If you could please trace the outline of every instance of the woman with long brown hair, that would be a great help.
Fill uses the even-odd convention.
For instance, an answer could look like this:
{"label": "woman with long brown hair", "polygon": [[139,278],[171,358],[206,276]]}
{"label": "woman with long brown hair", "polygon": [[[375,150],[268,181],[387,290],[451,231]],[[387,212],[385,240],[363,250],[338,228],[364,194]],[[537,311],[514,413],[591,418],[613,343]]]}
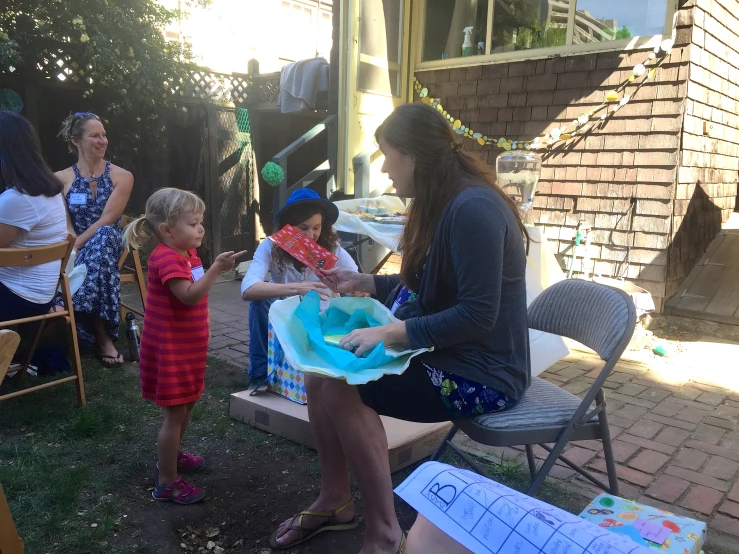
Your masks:
{"label": "woman with long brown hair", "polygon": [[306,375],[309,417],[322,471],[321,491],[317,500],[306,510],[284,522],[270,539],[272,548],[289,548],[323,531],[348,529],[357,526],[347,472],[350,467],[363,494],[366,526],[362,553],[396,553],[405,540],[395,515],[386,436],[379,415],[420,422],[443,422],[514,407],[530,383],[530,369],[525,285],[526,231],[511,200],[497,187],[475,159],[462,151],[447,121],[437,111],[426,105],[409,104],[398,107],[377,129],[376,139],[385,159],[383,166],[400,197],[413,198],[399,248],[403,254],[400,276],[372,276],[341,269],[324,272],[323,283],[338,293],[365,292],[385,302],[401,321],[385,326],[356,330],[342,339],[341,346],[361,356],[379,343],[405,345],[413,349],[434,347],[433,351],[416,357],[401,376],[387,376],[365,385],[352,386],[343,381]]}
{"label": "woman with long brown hair", "polygon": [[[63,185],[53,174],[43,158],[38,137],[30,122],[23,116],[10,111],[0,110],[0,248],[25,248],[50,245],[62,242],[67,236],[66,214],[62,195]],[[0,267],[0,320],[10,320],[41,315],[49,311],[59,281],[60,261],[26,267]]]}

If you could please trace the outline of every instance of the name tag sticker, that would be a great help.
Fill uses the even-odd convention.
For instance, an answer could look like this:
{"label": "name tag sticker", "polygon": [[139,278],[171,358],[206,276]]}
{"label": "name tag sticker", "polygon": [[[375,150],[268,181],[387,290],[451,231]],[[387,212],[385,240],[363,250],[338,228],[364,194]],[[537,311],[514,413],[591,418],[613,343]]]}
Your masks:
{"label": "name tag sticker", "polygon": [[196,282],[201,279],[204,275],[204,270],[202,266],[192,267],[192,277],[195,282]]}
{"label": "name tag sticker", "polygon": [[85,205],[87,202],[87,195],[84,193],[71,193],[69,196],[69,203],[72,205]]}

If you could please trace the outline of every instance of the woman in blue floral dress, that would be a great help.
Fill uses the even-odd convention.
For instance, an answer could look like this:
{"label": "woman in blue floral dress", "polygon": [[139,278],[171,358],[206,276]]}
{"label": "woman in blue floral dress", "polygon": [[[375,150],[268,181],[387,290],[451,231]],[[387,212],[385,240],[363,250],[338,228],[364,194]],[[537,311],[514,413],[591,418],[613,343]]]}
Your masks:
{"label": "woman in blue floral dress", "polygon": [[131,173],[104,160],[108,142],[104,126],[99,117],[89,111],[72,114],[64,120],[59,135],[67,142],[70,152],[78,156],[77,164],[55,174],[64,184],[64,196],[72,225],[77,236],[74,249],[77,253],[76,265],[83,264],[87,266],[87,278],[72,298],[78,323],[78,332],[84,341],[95,345],[98,357],[106,367],[116,367],[124,362],[113,341],[118,338],[120,301],[120,279],[117,265],[123,246],[120,219],[130,196],[134,179]]}

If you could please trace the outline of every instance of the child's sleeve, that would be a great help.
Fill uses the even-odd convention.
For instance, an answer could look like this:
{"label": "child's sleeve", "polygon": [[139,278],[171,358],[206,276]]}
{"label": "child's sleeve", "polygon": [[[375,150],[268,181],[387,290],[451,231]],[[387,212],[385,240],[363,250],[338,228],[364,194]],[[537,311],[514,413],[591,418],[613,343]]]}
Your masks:
{"label": "child's sleeve", "polygon": [[354,260],[346,250],[338,244],[335,254],[338,258],[338,262],[336,264],[335,268],[343,268],[348,269],[354,271],[358,271],[358,267]]}
{"label": "child's sleeve", "polygon": [[162,255],[159,261],[159,275],[160,279],[163,284],[171,279],[180,278],[192,280],[192,270],[186,258],[171,250],[167,249]]}
{"label": "child's sleeve", "polygon": [[255,284],[264,282],[267,275],[271,269],[273,246],[272,242],[268,239],[264,239],[259,245],[256,250],[248,270],[242,281],[241,288],[241,294],[243,295],[245,291]]}

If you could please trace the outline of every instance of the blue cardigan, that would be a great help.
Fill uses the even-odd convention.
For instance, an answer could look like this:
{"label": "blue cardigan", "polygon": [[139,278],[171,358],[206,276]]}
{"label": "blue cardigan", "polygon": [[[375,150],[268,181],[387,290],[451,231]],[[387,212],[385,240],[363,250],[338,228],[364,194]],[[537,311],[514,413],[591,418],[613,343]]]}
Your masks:
{"label": "blue cardigan", "polygon": [[[422,355],[421,360],[434,367],[493,388],[515,400],[519,400],[531,382],[525,280],[526,255],[524,241],[514,213],[496,191],[484,186],[470,186],[457,194],[445,209],[439,221],[433,243],[426,260],[416,304],[397,311],[395,315],[405,320],[411,348],[434,347],[434,351]],[[378,298],[391,305],[400,286],[400,276],[374,276]]]}

